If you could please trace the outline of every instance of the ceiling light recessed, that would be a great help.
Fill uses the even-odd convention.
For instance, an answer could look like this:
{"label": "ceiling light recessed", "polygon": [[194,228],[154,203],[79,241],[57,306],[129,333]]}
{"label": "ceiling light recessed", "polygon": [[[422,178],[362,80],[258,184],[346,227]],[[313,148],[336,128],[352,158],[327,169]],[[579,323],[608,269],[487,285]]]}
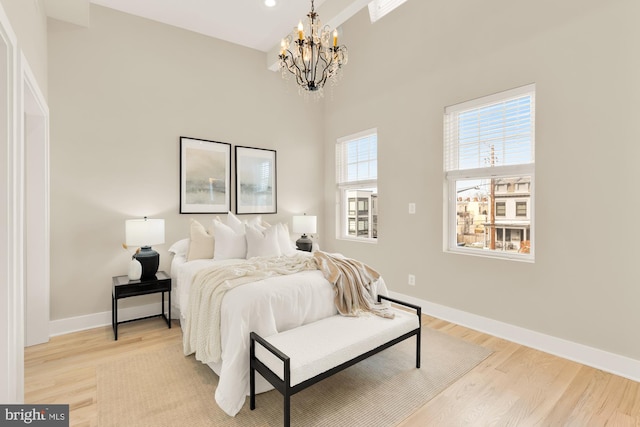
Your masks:
{"label": "ceiling light recessed", "polygon": [[276,4],[276,0],[264,0],[264,4],[268,7],[274,7]]}

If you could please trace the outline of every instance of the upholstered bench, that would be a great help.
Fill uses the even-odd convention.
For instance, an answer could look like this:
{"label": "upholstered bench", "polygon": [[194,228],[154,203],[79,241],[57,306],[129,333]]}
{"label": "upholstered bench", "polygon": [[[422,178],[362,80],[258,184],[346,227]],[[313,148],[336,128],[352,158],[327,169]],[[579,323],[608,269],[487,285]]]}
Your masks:
{"label": "upholstered bench", "polygon": [[416,336],[416,368],[420,368],[421,308],[417,306],[384,296],[379,296],[378,300],[384,299],[413,310],[414,312],[392,308],[395,315],[394,319],[384,318],[374,315],[351,317],[336,315],[264,338],[254,332],[250,333],[250,408],[255,410],[255,372],[257,371],[284,396],[284,427],[290,426],[290,396],[330,376],[412,336]]}

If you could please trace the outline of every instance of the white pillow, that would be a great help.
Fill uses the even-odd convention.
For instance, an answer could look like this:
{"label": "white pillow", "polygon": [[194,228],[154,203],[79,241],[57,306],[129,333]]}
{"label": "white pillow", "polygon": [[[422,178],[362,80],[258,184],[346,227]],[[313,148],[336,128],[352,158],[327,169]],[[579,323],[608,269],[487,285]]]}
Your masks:
{"label": "white pillow", "polygon": [[269,226],[270,225],[264,222],[263,223],[262,217],[263,216],[259,215],[254,218],[246,222],[246,223],[259,231],[265,231]]}
{"label": "white pillow", "polygon": [[189,238],[185,238],[180,240],[176,242],[169,248],[168,252],[178,256],[186,256],[188,252],[189,248]]}
{"label": "white pillow", "polygon": [[292,242],[287,224],[277,223],[276,226],[277,230],[279,247],[282,254],[288,256],[294,255],[296,252],[295,244]]}
{"label": "white pillow", "polygon": [[260,231],[263,231],[271,225],[264,221],[263,222],[262,215],[258,215],[250,220],[241,220],[235,215],[229,211],[226,222],[228,226],[232,228],[236,233],[241,234],[245,233],[244,226],[247,224],[255,228]]}
{"label": "white pillow", "polygon": [[242,234],[237,233],[229,226],[218,220],[213,220],[213,233],[215,237],[214,260],[237,259],[242,259],[246,258],[247,248],[244,232],[244,225]]}
{"label": "white pillow", "polygon": [[247,247],[247,259],[254,257],[270,257],[281,256],[281,252],[278,239],[278,227],[270,227],[262,231],[258,228],[247,224],[245,227]]}
{"label": "white pillow", "polygon": [[236,216],[231,212],[229,211],[227,216],[227,220],[226,222],[229,227],[235,232],[238,234],[244,234],[245,232],[244,227],[244,223]]}

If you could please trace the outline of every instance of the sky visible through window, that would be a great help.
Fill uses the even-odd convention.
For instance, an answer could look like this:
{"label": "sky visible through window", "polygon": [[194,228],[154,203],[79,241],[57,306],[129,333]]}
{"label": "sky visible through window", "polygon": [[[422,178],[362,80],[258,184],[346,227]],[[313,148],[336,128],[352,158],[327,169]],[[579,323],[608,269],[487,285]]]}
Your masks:
{"label": "sky visible through window", "polygon": [[458,162],[458,169],[471,169],[494,166],[533,163],[531,108],[531,96],[526,96],[504,102],[461,112],[458,117]]}
{"label": "sky visible through window", "polygon": [[[531,96],[525,96],[507,101],[462,112],[458,115],[459,169],[471,169],[496,166],[533,163],[532,141]],[[457,182],[456,191],[459,196],[475,195],[488,193],[490,186],[490,179],[466,180]]]}
{"label": "sky visible through window", "polygon": [[348,171],[348,181],[352,182],[356,181],[373,180],[377,179],[377,137],[375,134],[349,142],[348,147],[347,163]]}

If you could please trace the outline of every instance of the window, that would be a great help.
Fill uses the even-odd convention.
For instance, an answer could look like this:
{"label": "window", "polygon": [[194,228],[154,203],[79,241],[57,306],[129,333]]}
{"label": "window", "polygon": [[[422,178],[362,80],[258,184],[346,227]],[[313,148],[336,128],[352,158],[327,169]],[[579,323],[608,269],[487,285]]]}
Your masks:
{"label": "window", "polygon": [[337,208],[337,238],[352,239],[367,241],[375,241],[377,237],[378,200],[377,187],[377,130],[373,129],[339,139],[336,145],[336,177],[338,197],[339,202]]}
{"label": "window", "polygon": [[534,226],[532,215],[533,207],[535,128],[535,86],[534,84],[447,107],[444,116],[444,168],[448,203],[445,207],[445,225],[446,229],[444,247],[446,251],[525,260],[533,260],[534,248],[532,239]]}
{"label": "window", "polygon": [[383,17],[405,2],[407,0],[372,0],[368,5],[371,23],[375,22]]}

